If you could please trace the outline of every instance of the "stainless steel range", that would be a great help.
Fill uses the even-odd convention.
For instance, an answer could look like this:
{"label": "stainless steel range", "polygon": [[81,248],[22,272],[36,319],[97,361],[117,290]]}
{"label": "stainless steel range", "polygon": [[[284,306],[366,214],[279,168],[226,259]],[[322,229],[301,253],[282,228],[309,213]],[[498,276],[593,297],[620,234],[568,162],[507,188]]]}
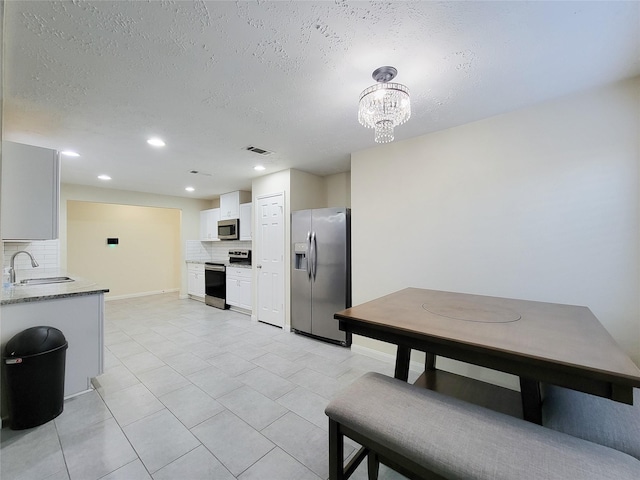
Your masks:
{"label": "stainless steel range", "polygon": [[251,265],[252,262],[251,251],[250,249],[235,249],[233,250],[229,250],[229,263],[236,265]]}
{"label": "stainless steel range", "polygon": [[229,307],[226,303],[226,268],[224,264],[219,263],[205,262],[205,302],[207,305],[222,309],[226,309]]}

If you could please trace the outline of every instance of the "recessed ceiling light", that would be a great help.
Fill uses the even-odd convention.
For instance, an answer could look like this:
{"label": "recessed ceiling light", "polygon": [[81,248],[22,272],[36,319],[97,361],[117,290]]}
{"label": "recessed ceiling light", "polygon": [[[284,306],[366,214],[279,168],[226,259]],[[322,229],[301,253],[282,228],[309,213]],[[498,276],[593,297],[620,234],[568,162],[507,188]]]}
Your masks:
{"label": "recessed ceiling light", "polygon": [[185,188],[186,191],[191,192],[195,191],[195,188],[190,186],[189,186]]}
{"label": "recessed ceiling light", "polygon": [[254,170],[258,171],[262,171],[265,170],[265,167],[261,165],[256,165],[254,168]]}
{"label": "recessed ceiling light", "polygon": [[69,150],[59,152],[63,155],[73,157],[78,157],[80,156],[77,152]]}
{"label": "recessed ceiling light", "polygon": [[99,175],[98,178],[102,180],[111,180],[111,177],[107,175],[106,175],[102,174],[104,175]]}
{"label": "recessed ceiling light", "polygon": [[165,146],[165,142],[161,139],[156,137],[154,137],[147,140],[147,143],[153,146],[160,147],[161,147]]}

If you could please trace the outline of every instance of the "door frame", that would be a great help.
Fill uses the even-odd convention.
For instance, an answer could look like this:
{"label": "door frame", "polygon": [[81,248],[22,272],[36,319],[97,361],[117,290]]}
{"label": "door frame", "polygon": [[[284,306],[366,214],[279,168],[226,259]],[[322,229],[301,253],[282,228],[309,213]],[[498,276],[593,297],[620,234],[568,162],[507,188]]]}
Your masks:
{"label": "door frame", "polygon": [[[255,242],[254,247],[257,254],[253,257],[259,260],[262,246],[258,240],[259,221],[258,208],[260,200],[279,196],[282,198],[283,210],[283,221],[282,226],[283,230],[282,235],[283,241],[281,246],[282,250],[283,265],[282,286],[282,303],[283,307],[282,312],[282,327],[283,331],[290,331],[290,326],[287,322],[289,305],[287,291],[287,285],[289,277],[288,270],[290,262],[287,253],[287,248],[288,242],[287,231],[289,223],[287,219],[289,215],[286,202],[286,195],[285,191],[277,191],[259,195],[255,197],[255,207],[253,212],[254,220],[254,234]],[[255,315],[252,314],[252,320],[258,321],[260,309],[260,269],[255,268]]]}

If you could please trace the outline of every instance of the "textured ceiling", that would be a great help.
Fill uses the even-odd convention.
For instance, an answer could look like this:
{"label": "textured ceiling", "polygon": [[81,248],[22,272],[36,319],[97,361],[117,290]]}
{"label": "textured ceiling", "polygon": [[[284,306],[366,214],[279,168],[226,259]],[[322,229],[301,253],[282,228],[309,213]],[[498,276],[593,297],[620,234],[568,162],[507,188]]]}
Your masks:
{"label": "textured ceiling", "polygon": [[[4,139],[61,149],[76,149],[82,157],[63,159],[62,176],[65,182],[209,199],[227,191],[250,188],[252,177],[292,167],[320,175],[349,171],[351,152],[374,146],[373,133],[357,123],[357,99],[362,90],[372,84],[371,71],[384,64],[398,68],[397,81],[410,87],[413,117],[395,130],[397,140],[455,126],[640,74],[640,2],[370,2],[348,1],[317,2],[133,1],[10,1],[5,1],[4,54]],[[163,137],[168,146],[156,150],[144,142],[151,135]],[[244,150],[249,144],[275,152],[266,158]],[[106,185],[95,178],[104,172],[114,179]],[[262,162],[268,170],[258,174],[251,167]],[[197,189],[192,195],[183,190],[188,183]],[[209,175],[190,175],[192,169]]]}

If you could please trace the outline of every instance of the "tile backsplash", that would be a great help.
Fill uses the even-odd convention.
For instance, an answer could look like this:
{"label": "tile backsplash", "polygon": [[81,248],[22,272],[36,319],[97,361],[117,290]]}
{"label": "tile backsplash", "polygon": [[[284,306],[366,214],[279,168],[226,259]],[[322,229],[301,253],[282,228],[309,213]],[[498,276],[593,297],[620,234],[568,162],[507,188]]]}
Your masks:
{"label": "tile backsplash", "polygon": [[[9,266],[11,258],[17,251],[25,250],[32,254],[39,265],[38,269],[60,269],[60,244],[58,239],[52,240],[25,242],[3,242],[3,268]],[[30,258],[26,255],[22,254],[15,257],[15,266],[16,270],[23,270],[32,269]]]}
{"label": "tile backsplash", "polygon": [[[59,240],[53,240],[26,242],[3,242],[3,267],[9,266],[12,255],[21,250],[25,250],[32,254],[39,264],[38,269],[56,270],[60,268],[60,245]],[[194,261],[228,261],[228,251],[234,248],[251,249],[252,241],[234,241],[202,242],[198,240],[186,240],[185,260]],[[18,255],[15,260],[16,270],[25,270],[32,269],[29,257],[25,255]]]}
{"label": "tile backsplash", "polygon": [[190,261],[224,261],[228,260],[228,253],[230,249],[238,248],[243,249],[251,249],[252,241],[229,241],[207,242],[202,242],[198,240],[186,240],[185,260]]}

